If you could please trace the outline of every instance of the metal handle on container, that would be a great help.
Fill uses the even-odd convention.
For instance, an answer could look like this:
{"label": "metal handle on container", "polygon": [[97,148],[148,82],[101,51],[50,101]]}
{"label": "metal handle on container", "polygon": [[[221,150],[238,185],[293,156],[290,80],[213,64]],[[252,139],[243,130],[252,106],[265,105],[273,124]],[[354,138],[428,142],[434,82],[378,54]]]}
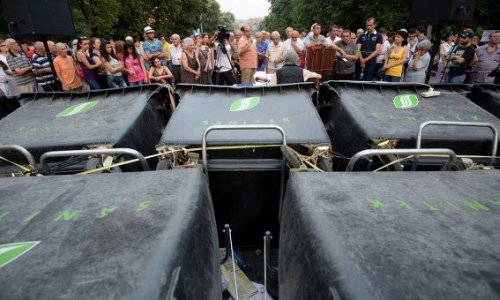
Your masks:
{"label": "metal handle on container", "polygon": [[41,167],[42,166],[50,176],[53,174],[52,170],[48,164],[47,161],[48,158],[63,157],[75,156],[90,155],[128,155],[133,156],[138,159],[144,171],[149,171],[150,169],[148,164],[144,156],[139,152],[133,149],[127,148],[115,148],[113,149],[100,149],[78,150],[56,151],[45,152],[41,157],[40,160]]}
{"label": "metal handle on container", "polygon": [[32,154],[25,148],[21,146],[17,145],[0,145],[0,152],[11,150],[13,150],[18,152],[22,154],[26,159],[32,168],[35,172],[38,172],[37,166],[34,158]]}
{"label": "metal handle on container", "polygon": [[346,168],[346,172],[350,172],[353,171],[355,165],[359,159],[367,157],[371,157],[377,155],[415,155],[419,154],[421,155],[425,154],[434,155],[447,155],[449,156],[448,160],[444,166],[443,164],[442,170],[444,170],[448,165],[450,163],[456,159],[456,155],[455,152],[449,149],[441,148],[430,148],[428,149],[370,149],[361,151],[354,155],[349,162]]}
{"label": "metal handle on container", "polygon": [[[422,138],[422,133],[424,128],[430,125],[445,126],[453,126],[476,127],[485,127],[490,128],[493,133],[493,142],[491,156],[492,156],[491,161],[492,166],[495,162],[495,158],[497,151],[498,138],[498,134],[497,130],[495,126],[489,123],[469,122],[461,122],[439,121],[428,121],[421,124],[418,130],[417,137],[416,148],[419,149],[421,148]],[[419,159],[416,157],[416,161]]]}
{"label": "metal handle on container", "polygon": [[207,154],[207,136],[211,131],[234,130],[252,130],[256,129],[261,130],[275,130],[279,132],[282,136],[282,145],[286,145],[287,141],[286,140],[286,135],[282,127],[275,125],[215,125],[207,128],[203,134],[202,139],[202,161],[204,170],[207,171],[208,167]]}

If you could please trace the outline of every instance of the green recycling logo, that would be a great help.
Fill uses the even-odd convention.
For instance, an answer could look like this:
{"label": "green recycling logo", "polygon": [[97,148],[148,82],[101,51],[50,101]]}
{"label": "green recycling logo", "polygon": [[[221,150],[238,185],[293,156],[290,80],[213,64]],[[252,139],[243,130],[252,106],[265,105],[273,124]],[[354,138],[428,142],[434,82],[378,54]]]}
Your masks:
{"label": "green recycling logo", "polygon": [[13,243],[0,245],[0,268],[1,268],[18,258],[32,249],[40,243],[40,241],[32,241],[28,242]]}
{"label": "green recycling logo", "polygon": [[248,97],[250,98],[245,98],[234,101],[231,106],[229,111],[232,112],[242,111],[246,111],[251,109],[258,105],[260,101],[260,97]]}
{"label": "green recycling logo", "polygon": [[88,111],[97,105],[99,101],[89,101],[91,102],[87,102],[79,104],[74,105],[64,110],[58,114],[57,113],[57,117],[67,117],[79,114]]}
{"label": "green recycling logo", "polygon": [[393,102],[395,107],[399,109],[405,109],[412,108],[416,107],[419,103],[419,101],[417,95],[413,94],[402,94],[404,95],[399,95],[394,98]]}

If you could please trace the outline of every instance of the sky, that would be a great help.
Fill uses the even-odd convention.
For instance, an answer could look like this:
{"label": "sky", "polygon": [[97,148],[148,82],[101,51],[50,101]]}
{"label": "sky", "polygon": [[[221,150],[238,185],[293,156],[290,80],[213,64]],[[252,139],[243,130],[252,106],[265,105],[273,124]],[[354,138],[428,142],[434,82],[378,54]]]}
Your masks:
{"label": "sky", "polygon": [[216,0],[220,5],[222,11],[228,11],[234,14],[236,19],[241,19],[245,20],[252,17],[262,17],[267,16],[270,4],[267,0]]}

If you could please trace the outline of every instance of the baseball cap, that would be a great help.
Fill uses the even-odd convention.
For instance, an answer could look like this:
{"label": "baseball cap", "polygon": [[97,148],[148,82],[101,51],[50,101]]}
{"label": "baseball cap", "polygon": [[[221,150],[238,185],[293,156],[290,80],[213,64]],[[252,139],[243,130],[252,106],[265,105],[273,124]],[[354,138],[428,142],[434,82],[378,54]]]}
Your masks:
{"label": "baseball cap", "polygon": [[125,39],[125,41],[128,41],[133,42],[133,38],[130,36],[126,36]]}
{"label": "baseball cap", "polygon": [[146,26],[144,29],[144,33],[154,33],[155,31],[153,30],[151,26]]}
{"label": "baseball cap", "polygon": [[465,31],[461,33],[460,36],[462,38],[471,38],[475,35],[473,33],[468,31]]}

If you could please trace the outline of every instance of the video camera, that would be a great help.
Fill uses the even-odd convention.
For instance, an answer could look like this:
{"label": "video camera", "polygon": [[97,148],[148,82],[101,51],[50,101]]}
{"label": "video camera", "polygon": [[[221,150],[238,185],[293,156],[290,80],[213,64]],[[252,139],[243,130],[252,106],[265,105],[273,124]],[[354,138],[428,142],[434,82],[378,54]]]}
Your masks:
{"label": "video camera", "polygon": [[229,38],[230,34],[227,30],[225,26],[221,25],[218,25],[218,33],[216,38],[219,43],[224,44],[224,40]]}

